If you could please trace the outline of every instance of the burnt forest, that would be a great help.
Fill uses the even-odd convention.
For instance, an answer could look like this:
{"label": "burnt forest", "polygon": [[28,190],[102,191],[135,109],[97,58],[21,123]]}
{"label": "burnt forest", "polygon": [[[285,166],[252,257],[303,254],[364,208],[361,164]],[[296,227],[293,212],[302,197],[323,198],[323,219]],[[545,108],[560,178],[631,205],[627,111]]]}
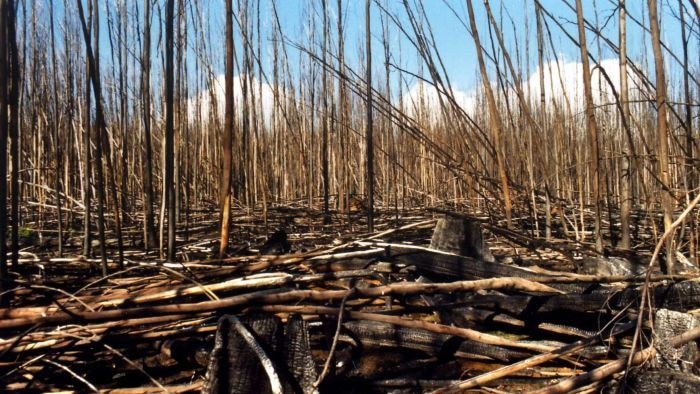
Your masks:
{"label": "burnt forest", "polygon": [[689,0],[0,0],[0,283],[0,392],[11,393],[383,393],[700,393],[700,1]]}

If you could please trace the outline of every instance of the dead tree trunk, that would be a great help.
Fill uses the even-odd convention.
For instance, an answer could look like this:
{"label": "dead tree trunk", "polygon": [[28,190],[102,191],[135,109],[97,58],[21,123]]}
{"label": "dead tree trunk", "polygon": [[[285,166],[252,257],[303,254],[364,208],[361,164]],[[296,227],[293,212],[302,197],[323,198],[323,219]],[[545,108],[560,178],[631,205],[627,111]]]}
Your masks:
{"label": "dead tree trunk", "polygon": [[142,69],[141,74],[141,99],[144,134],[144,160],[142,165],[144,210],[144,248],[149,249],[155,246],[157,238],[155,229],[154,212],[153,206],[154,202],[152,158],[151,115],[150,77],[151,55],[151,37],[150,33],[151,27],[151,12],[150,1],[144,2],[144,19],[143,46],[141,62]]}
{"label": "dead tree trunk", "polygon": [[374,232],[374,179],[373,136],[372,91],[372,65],[371,42],[371,16],[370,12],[371,0],[366,0],[365,9],[365,28],[366,62],[366,143],[366,172],[367,194],[367,210],[368,232]]}
{"label": "dead tree trunk", "polygon": [[494,94],[487,73],[481,44],[478,31],[476,25],[473,8],[471,0],[467,0],[467,8],[469,16],[470,27],[475,44],[482,83],[486,95],[489,118],[489,126],[494,142],[496,153],[496,158],[503,197],[505,214],[508,228],[512,227],[512,207],[507,175],[505,167],[505,160],[501,138],[502,123],[499,114]]}
{"label": "dead tree trunk", "polygon": [[[632,201],[630,192],[631,180],[630,152],[628,150],[622,159],[620,201],[621,236],[620,247],[626,249],[630,249],[630,217]],[[620,102],[622,109],[622,113],[623,121],[627,122],[629,118],[629,98],[628,94],[626,32],[626,9],[625,0],[620,0],[619,23],[620,83]]]}
{"label": "dead tree trunk", "polygon": [[16,14],[16,3],[13,1],[8,3],[8,16],[7,20],[8,38],[7,47],[9,51],[10,81],[9,99],[10,111],[9,123],[11,143],[10,151],[12,159],[11,184],[11,265],[13,270],[17,270],[19,262],[19,223],[20,219],[19,202],[19,177],[20,155],[19,133],[20,121],[19,115],[21,110],[20,105],[21,75],[19,51],[17,43]]}
{"label": "dead tree trunk", "polygon": [[0,20],[3,22],[0,25],[0,153],[0,180],[1,178],[0,190],[0,224],[0,307],[5,307],[9,306],[9,295],[4,293],[9,287],[9,281],[7,259],[7,247],[6,240],[8,224],[7,217],[7,206],[6,202],[7,194],[7,154],[6,156],[9,131],[9,114],[8,110],[9,98],[9,88],[10,82],[9,73],[10,65],[9,52],[8,27],[13,16],[8,10],[12,8],[11,4],[13,0],[0,0]]}
{"label": "dead tree trunk", "polygon": [[174,29],[174,0],[167,0],[166,4],[165,27],[166,25],[165,64],[165,168],[164,187],[166,191],[166,203],[168,214],[168,231],[167,260],[171,262],[174,261],[175,253],[176,219],[175,199],[174,176],[174,99],[173,90],[174,86],[173,63]]}
{"label": "dead tree trunk", "polygon": [[[86,48],[86,53],[91,71],[89,76],[91,80],[95,98],[96,114],[96,119],[98,131],[96,134],[96,170],[98,202],[98,229],[100,245],[103,277],[107,275],[107,258],[106,253],[105,230],[104,211],[105,199],[104,180],[102,160],[102,137],[107,133],[103,130],[106,128],[102,106],[99,67],[93,52],[86,23],[81,0],[77,0],[78,7]],[[98,16],[97,13],[93,16],[93,21],[97,23]],[[93,9],[97,9],[97,4],[95,4]],[[95,31],[95,38],[97,38],[97,31]]]}
{"label": "dead tree trunk", "polygon": [[[686,201],[690,202],[693,198],[698,181],[697,169],[694,164],[695,160],[695,151],[693,135],[693,114],[692,93],[689,82],[690,71],[689,64],[688,48],[690,39],[686,28],[685,13],[683,1],[679,0],[679,8],[681,27],[681,31],[683,50],[683,84],[685,107],[685,117],[684,121],[685,135],[685,147],[686,153],[684,173],[685,173],[685,187],[687,191],[687,196]],[[697,234],[697,222],[690,220],[687,229],[689,232],[689,254],[691,261],[697,264],[696,248]],[[682,233],[686,230],[685,224]],[[685,238],[680,235],[679,239]]]}
{"label": "dead tree trunk", "polygon": [[53,83],[53,121],[55,148],[55,181],[54,185],[56,197],[58,237],[58,254],[61,258],[63,254],[63,233],[62,210],[60,173],[62,164],[62,147],[59,130],[60,124],[58,90],[58,72],[56,62],[55,35],[54,32],[54,9],[53,0],[50,0],[50,35],[52,55]]}
{"label": "dead tree trunk", "polygon": [[596,251],[600,253],[603,251],[603,246],[601,226],[601,201],[599,163],[600,165],[599,154],[598,132],[596,120],[592,93],[591,78],[586,40],[585,28],[581,0],[576,0],[576,8],[579,42],[582,64],[582,72],[584,89],[585,105],[585,110],[587,122],[587,130],[589,135],[591,152],[590,169],[592,177],[592,186],[595,214],[595,225],[594,234]]}
{"label": "dead tree trunk", "polygon": [[323,70],[322,75],[322,99],[323,113],[321,118],[322,124],[322,171],[323,193],[323,202],[324,224],[330,223],[329,202],[329,184],[330,180],[329,175],[329,137],[328,124],[329,118],[328,113],[329,109],[327,83],[328,85],[327,45],[329,38],[327,0],[322,0],[323,23],[322,46],[322,66]]}
{"label": "dead tree trunk", "polygon": [[[664,68],[663,55],[660,38],[660,31],[657,13],[657,4],[656,0],[648,0],[649,16],[651,34],[652,46],[654,57],[656,80],[657,134],[658,142],[659,178],[662,184],[662,203],[664,214],[664,230],[669,230],[673,221],[673,197],[671,187],[671,181],[669,171],[669,150],[667,124],[666,114],[667,110],[666,105],[666,84]],[[666,244],[665,272],[668,274],[674,274],[674,244],[673,237],[668,237]]]}
{"label": "dead tree trunk", "polygon": [[[92,248],[91,218],[92,216],[92,194],[91,179],[92,169],[91,146],[91,113],[90,109],[91,103],[91,87],[89,81],[92,71],[92,67],[90,61],[86,56],[85,94],[84,143],[84,161],[85,165],[84,172],[84,204],[85,208],[84,221],[84,233],[83,254],[87,257],[91,256]],[[92,26],[92,1],[88,0],[88,20],[86,24],[87,34],[86,42],[89,42]]]}
{"label": "dead tree trunk", "polygon": [[225,122],[223,134],[223,160],[220,187],[220,235],[219,256],[223,257],[228,246],[229,240],[231,201],[232,157],[232,145],[234,106],[233,75],[234,60],[233,55],[233,13],[232,0],[225,0],[226,17],[225,34],[226,50],[225,93]]}

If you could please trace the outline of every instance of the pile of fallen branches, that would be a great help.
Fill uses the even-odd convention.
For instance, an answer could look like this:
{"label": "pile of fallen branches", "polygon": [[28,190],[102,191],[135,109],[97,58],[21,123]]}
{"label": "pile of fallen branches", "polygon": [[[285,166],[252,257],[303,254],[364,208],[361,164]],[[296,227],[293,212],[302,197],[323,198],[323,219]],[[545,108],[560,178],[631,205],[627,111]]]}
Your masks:
{"label": "pile of fallen branches", "polygon": [[[690,371],[694,359],[676,356],[674,370],[660,356],[694,341],[700,334],[694,319],[679,329],[687,312],[700,308],[700,284],[690,276],[636,275],[583,275],[537,267],[484,249],[479,226],[478,233],[458,235],[471,245],[455,254],[433,240],[432,248],[397,242],[408,233],[421,232],[429,236],[437,220],[421,220],[338,245],[282,255],[251,255],[168,264],[134,260],[125,271],[87,281],[79,274],[95,271],[94,263],[83,259],[53,260],[51,271],[64,273],[61,290],[28,278],[18,280],[14,298],[26,301],[12,308],[0,309],[0,362],[2,391],[47,391],[168,392],[211,391],[212,374],[222,370],[211,350],[222,340],[221,321],[229,321],[227,330],[239,330],[246,346],[261,351],[243,353],[249,358],[272,352],[258,329],[260,316],[272,316],[280,322],[301,321],[308,354],[304,354],[306,383],[295,386],[297,391],[384,392],[399,390],[450,392],[479,387],[512,391],[569,392],[573,390],[599,390],[631,368],[654,359],[660,381],[678,379],[673,373]],[[663,335],[653,312],[663,311],[675,325],[671,333]],[[644,382],[652,381],[647,370],[633,370],[625,384],[634,384],[634,376],[646,373]],[[260,384],[275,391],[274,373],[268,373]],[[275,371],[275,358],[270,355],[244,361],[247,365],[269,359]],[[503,234],[488,243],[503,245],[508,242]],[[229,378],[232,383],[247,377]]]}

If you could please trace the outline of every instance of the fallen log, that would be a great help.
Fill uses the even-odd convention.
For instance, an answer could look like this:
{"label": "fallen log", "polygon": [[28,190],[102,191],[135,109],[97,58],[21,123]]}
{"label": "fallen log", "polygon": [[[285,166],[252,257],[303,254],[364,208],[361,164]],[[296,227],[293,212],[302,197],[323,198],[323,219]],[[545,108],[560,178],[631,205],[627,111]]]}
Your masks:
{"label": "fallen log", "polygon": [[[600,288],[589,293],[583,294],[532,295],[482,294],[469,295],[463,301],[469,303],[475,307],[503,311],[519,316],[529,316],[539,313],[546,313],[562,311],[581,312],[599,312],[614,313],[629,307],[636,308],[641,296],[641,290],[637,288]],[[660,285],[653,288],[653,306],[657,308],[663,308],[676,311],[685,311],[700,308],[700,281],[691,280],[668,285]]]}
{"label": "fallen log", "polygon": [[[535,391],[530,394],[556,394],[569,392],[575,388],[602,380],[624,370],[629,365],[633,366],[638,365],[653,357],[656,353],[656,349],[652,346],[634,353],[628,362],[628,357],[624,357],[590,371],[562,381],[554,385]],[[676,348],[683,345],[688,342],[700,338],[700,326],[674,337],[670,341],[670,345]]]}
{"label": "fallen log", "polygon": [[[89,322],[102,321],[174,314],[201,313],[250,305],[274,304],[306,300],[313,301],[340,301],[350,290],[329,290],[325,291],[311,290],[291,290],[284,288],[275,288],[238,295],[217,300],[194,303],[186,303],[170,305],[161,305],[92,312],[73,311],[62,311],[46,316],[40,315],[30,318],[25,317],[0,320],[0,329],[25,327],[33,325],[60,324],[71,322]],[[444,292],[461,292],[488,289],[507,289],[546,293],[558,293],[555,289],[519,278],[499,278],[473,281],[464,281],[448,283],[432,283],[428,284],[400,282],[378,287],[357,288],[353,297],[382,297],[390,295],[396,295],[403,296],[415,294],[428,294]]]}
{"label": "fallen log", "polygon": [[438,334],[413,328],[398,327],[391,324],[371,321],[351,321],[343,324],[344,329],[341,334],[341,339],[366,347],[371,346],[420,350],[429,355],[445,357],[452,355],[459,357],[473,357],[473,355],[488,357],[494,360],[505,362],[528,357],[529,353],[516,351],[492,345],[488,345],[469,340],[463,340],[447,334]]}

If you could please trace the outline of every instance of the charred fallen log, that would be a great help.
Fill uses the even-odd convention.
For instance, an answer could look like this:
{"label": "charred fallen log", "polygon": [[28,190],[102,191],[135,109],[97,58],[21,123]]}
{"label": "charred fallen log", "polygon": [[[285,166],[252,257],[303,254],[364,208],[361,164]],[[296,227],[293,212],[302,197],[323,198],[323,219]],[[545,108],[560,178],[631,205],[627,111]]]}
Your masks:
{"label": "charred fallen log", "polygon": [[[519,316],[525,317],[540,313],[568,311],[575,312],[596,312],[615,313],[627,308],[636,309],[641,296],[641,290],[635,287],[622,289],[616,288],[599,288],[588,293],[578,294],[534,295],[512,295],[499,293],[467,295],[463,301],[475,307],[504,311]],[[654,307],[668,309],[676,311],[684,311],[700,308],[700,282],[692,280],[666,285],[659,285],[654,287],[652,301]]]}
{"label": "charred fallen log", "polygon": [[403,348],[423,351],[429,355],[444,357],[472,357],[477,356],[490,358],[499,361],[506,362],[529,357],[528,353],[480,343],[475,341],[465,340],[451,335],[439,334],[417,329],[395,326],[387,323],[364,321],[353,321],[344,323],[343,339],[365,347],[373,346],[393,348]]}

